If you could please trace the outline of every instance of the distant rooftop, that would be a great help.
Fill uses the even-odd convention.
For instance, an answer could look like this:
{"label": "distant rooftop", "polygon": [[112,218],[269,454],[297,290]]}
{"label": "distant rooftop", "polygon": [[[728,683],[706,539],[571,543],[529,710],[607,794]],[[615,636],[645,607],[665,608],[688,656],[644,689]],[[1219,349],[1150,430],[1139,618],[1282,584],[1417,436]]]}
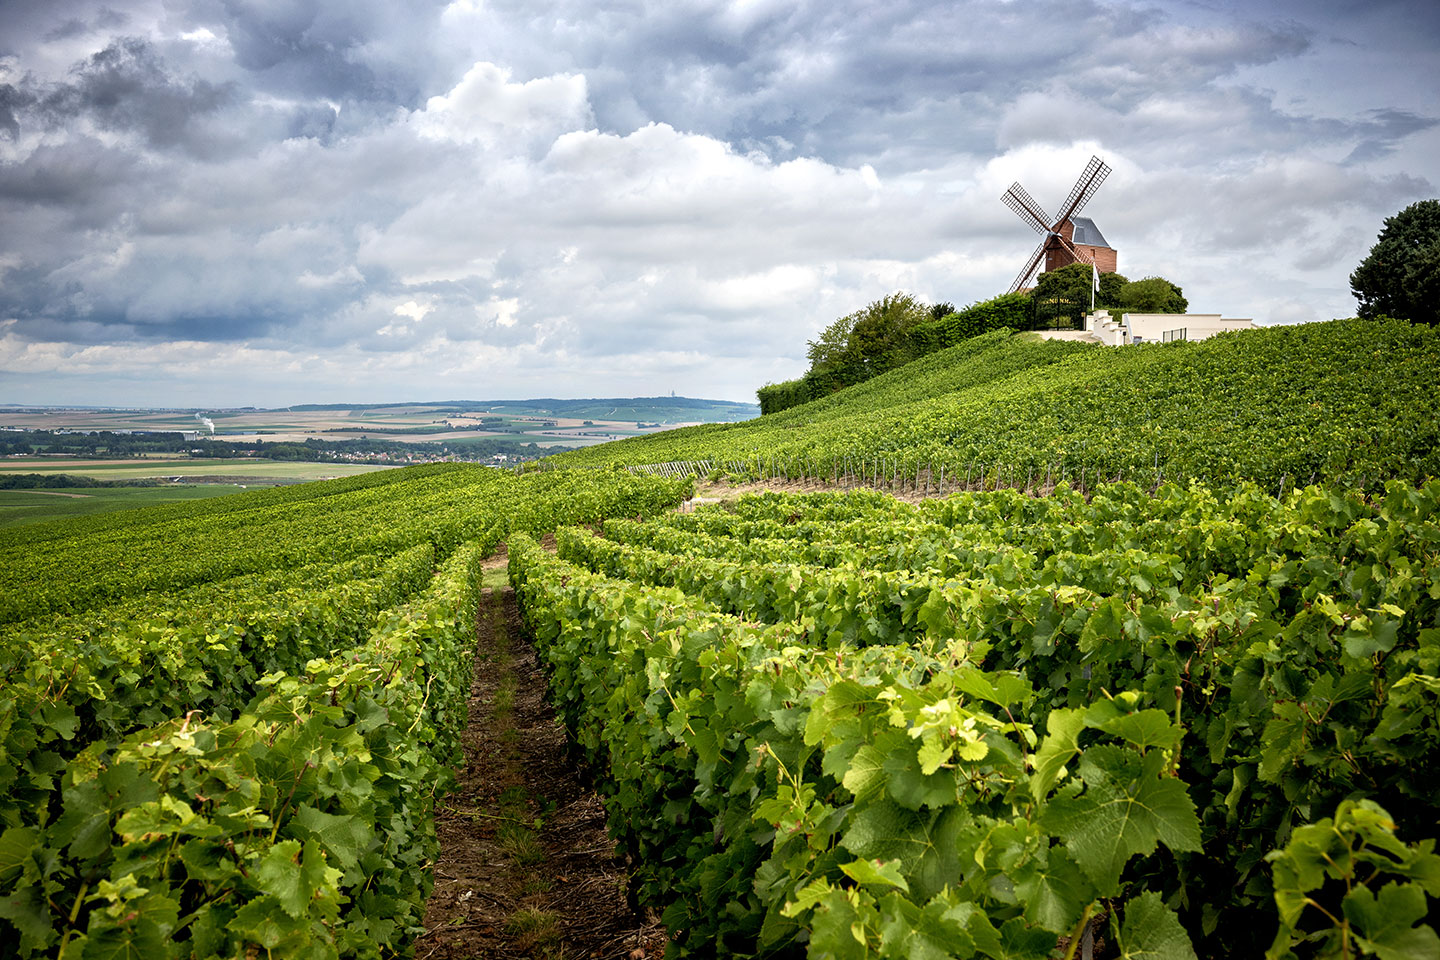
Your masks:
{"label": "distant rooftop", "polygon": [[1099,247],[1110,247],[1096,226],[1092,219],[1085,217],[1072,217],[1071,221],[1074,227],[1073,243]]}

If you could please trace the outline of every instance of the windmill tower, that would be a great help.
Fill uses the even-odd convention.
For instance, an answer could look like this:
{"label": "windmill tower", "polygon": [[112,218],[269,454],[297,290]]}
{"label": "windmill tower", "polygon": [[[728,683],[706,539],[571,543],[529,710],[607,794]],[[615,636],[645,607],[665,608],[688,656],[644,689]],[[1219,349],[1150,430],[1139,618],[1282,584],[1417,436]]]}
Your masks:
{"label": "windmill tower", "polygon": [[1013,293],[1027,286],[1043,260],[1043,273],[1077,262],[1093,264],[1099,272],[1114,272],[1117,268],[1117,253],[1106,242],[1091,219],[1076,216],[1093,195],[1112,169],[1093,155],[1054,219],[1047,219],[1041,208],[1018,182],[1011,185],[1001,200],[1044,238],[1012,285],[1009,292]]}

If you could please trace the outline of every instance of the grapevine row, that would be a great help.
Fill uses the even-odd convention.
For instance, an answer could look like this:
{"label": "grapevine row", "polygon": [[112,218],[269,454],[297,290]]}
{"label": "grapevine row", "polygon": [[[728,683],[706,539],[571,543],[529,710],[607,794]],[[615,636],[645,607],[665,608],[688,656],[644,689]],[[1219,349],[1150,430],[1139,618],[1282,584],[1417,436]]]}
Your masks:
{"label": "grapevine row", "polygon": [[[333,505],[316,495],[267,498],[252,512],[225,500],[217,511],[159,511],[147,521],[131,516],[89,526],[92,536],[60,546],[42,537],[4,547],[38,567],[50,553],[86,557],[94,568],[131,568],[150,578],[147,585],[76,605],[35,589],[7,599],[32,615],[4,628],[0,650],[0,955],[205,957],[221,955],[391,956],[411,950],[429,889],[435,845],[433,805],[448,787],[470,683],[480,559],[507,533],[654,513],[689,496],[689,482],[583,473],[519,478],[504,472],[454,469],[341,486]],[[162,543],[181,528],[196,565],[167,577],[163,564],[178,554]],[[192,584],[204,571],[238,571],[229,581]],[[66,605],[87,609],[58,620],[39,613]],[[331,557],[286,573],[286,562]]]}
{"label": "grapevine row", "polygon": [[[801,941],[826,956],[895,956],[884,930],[934,931],[936,952],[1044,956],[1094,908],[1120,916],[1119,940],[1165,931],[1160,955],[1187,956],[1192,939],[1212,954],[1253,936],[1253,953],[1274,930],[1279,957],[1319,913],[1275,908],[1278,888],[1314,892],[1304,870],[1266,866],[1304,859],[1292,844],[1320,842],[1308,824],[1344,823],[1354,844],[1378,844],[1400,860],[1420,871],[1377,892],[1362,877],[1353,896],[1440,897],[1440,861],[1427,852],[1440,804],[1422,782],[1440,756],[1440,483],[1417,488],[1394,482],[1379,503],[1319,488],[1291,491],[1282,502],[1244,486],[1230,496],[1166,487],[1153,498],[1125,487],[1043,504],[1006,494],[960,496],[935,506],[894,506],[895,523],[962,522],[1014,510],[991,529],[992,543],[1049,544],[1043,562],[1004,570],[980,564],[950,575],[861,569],[841,556],[869,557],[838,495],[744,499],[727,518],[716,509],[653,524],[674,553],[651,549],[633,523],[606,524],[631,543],[614,543],[575,529],[558,534],[559,560],[512,540],[511,573],[576,737],[613,780],[612,821],[642,856],[663,856],[666,866],[645,892],[671,904],[667,917],[695,949],[712,942],[764,953]],[[1090,798],[1104,801],[1086,815],[1103,819],[1115,798],[1167,794],[1157,805],[1180,819],[1088,845],[1045,811]],[[725,524],[808,523],[817,508],[845,532],[824,546],[843,561],[827,568],[782,559],[798,541],[753,539],[690,550]],[[936,831],[945,830],[939,849],[977,868],[927,886]],[[1406,922],[1404,937],[1439,945],[1422,912]],[[746,906],[719,918],[705,907],[724,898]],[[1195,834],[1174,829],[1193,810]],[[885,801],[872,825],[865,803]],[[647,815],[666,824],[648,838]],[[1146,921],[1126,932],[1132,909]],[[1093,553],[1073,552],[1088,536]]]}

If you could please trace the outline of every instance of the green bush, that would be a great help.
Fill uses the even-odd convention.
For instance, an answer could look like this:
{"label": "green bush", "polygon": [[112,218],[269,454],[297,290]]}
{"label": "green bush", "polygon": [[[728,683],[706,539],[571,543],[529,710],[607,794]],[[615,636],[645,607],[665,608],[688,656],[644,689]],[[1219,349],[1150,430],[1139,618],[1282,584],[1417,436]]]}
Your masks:
{"label": "green bush", "polygon": [[1188,302],[1179,286],[1161,277],[1149,277],[1125,284],[1121,291],[1118,305],[1132,312],[1143,313],[1185,313],[1188,308]]}
{"label": "green bush", "polygon": [[1123,291],[1130,281],[1124,276],[1115,272],[1100,272],[1099,277],[1099,288],[1096,294],[1096,302],[1098,307],[1113,307],[1120,306]]}
{"label": "green bush", "polygon": [[1010,293],[971,305],[962,310],[917,326],[913,329],[911,339],[914,355],[921,356],[952,346],[960,342],[998,329],[1025,330],[1031,326],[1033,311],[1030,295],[1022,293]]}
{"label": "green bush", "polygon": [[774,413],[806,402],[813,398],[810,394],[808,383],[802,378],[786,381],[776,384],[767,384],[757,389],[757,395],[762,415]]}

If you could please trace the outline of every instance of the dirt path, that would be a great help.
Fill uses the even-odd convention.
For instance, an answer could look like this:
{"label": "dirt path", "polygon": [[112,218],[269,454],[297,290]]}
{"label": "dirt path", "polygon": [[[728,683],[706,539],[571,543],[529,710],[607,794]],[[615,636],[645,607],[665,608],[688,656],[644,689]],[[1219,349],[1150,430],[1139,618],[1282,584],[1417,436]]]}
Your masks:
{"label": "dirt path", "polygon": [[605,814],[597,796],[579,777],[574,759],[568,754],[566,733],[546,702],[544,677],[534,651],[524,637],[512,591],[504,581],[504,553],[487,562],[469,723],[464,739],[466,766],[438,818],[441,852],[423,934],[416,946],[416,960],[448,960],[452,958],[623,958],[635,960],[663,955],[665,931],[653,918],[637,916],[626,903],[626,872],[605,832]]}

